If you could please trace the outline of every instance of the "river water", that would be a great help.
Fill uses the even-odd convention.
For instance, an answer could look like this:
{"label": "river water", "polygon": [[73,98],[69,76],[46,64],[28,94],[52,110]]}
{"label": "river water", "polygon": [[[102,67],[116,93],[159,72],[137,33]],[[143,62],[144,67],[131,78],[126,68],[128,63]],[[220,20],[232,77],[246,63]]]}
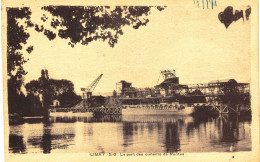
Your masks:
{"label": "river water", "polygon": [[104,152],[117,153],[121,152],[134,153],[153,153],[176,152],[218,152],[241,151],[251,151],[251,120],[239,117],[220,116],[215,118],[199,119],[191,117],[173,116],[106,116],[97,118],[91,116],[76,115],[72,116],[61,116],[49,117],[49,119],[36,118],[32,119],[24,119],[22,122],[10,125],[9,144],[9,153],[73,153],[77,152],[86,153],[99,153]]}

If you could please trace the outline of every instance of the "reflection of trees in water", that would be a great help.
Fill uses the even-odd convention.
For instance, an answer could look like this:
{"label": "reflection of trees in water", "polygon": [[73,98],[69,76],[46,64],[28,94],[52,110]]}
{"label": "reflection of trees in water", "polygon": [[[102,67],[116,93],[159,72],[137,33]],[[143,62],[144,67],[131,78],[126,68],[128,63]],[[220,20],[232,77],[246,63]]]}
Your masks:
{"label": "reflection of trees in water", "polygon": [[51,145],[52,141],[51,143],[52,137],[51,132],[52,126],[48,121],[48,119],[43,119],[44,124],[43,127],[43,135],[41,136],[35,136],[29,137],[27,142],[29,146],[30,145],[31,145],[37,148],[41,148],[43,151],[43,153],[50,153],[52,148],[51,149]]}
{"label": "reflection of trees in water", "polygon": [[25,153],[26,149],[23,139],[23,136],[14,135],[10,134],[9,137],[9,150],[13,153]]}
{"label": "reflection of trees in water", "polygon": [[[164,143],[166,148],[166,152],[173,152],[180,151],[180,142],[178,129],[179,119],[178,122],[166,123],[166,128],[165,139]],[[183,125],[183,122],[181,122],[181,125]]]}
{"label": "reflection of trees in water", "polygon": [[32,136],[28,138],[27,145],[30,145],[35,147],[36,148],[41,148],[44,154],[45,153],[51,153],[51,150],[55,149],[59,149],[59,147],[62,147],[67,146],[67,143],[72,140],[75,136],[75,134],[67,133],[60,134],[56,134],[53,132],[52,131],[53,126],[49,119],[43,119],[43,132],[42,136]]}
{"label": "reflection of trees in water", "polygon": [[41,146],[43,150],[43,153],[50,153],[52,148],[51,147],[51,137],[52,139],[51,133],[51,129],[45,128],[44,129],[44,133],[42,137],[42,141]]}
{"label": "reflection of trees in water", "polygon": [[43,153],[50,153],[52,148],[51,147],[51,139],[52,137],[51,132],[52,126],[49,121],[50,120],[45,119],[44,123],[43,134],[42,139],[41,146],[43,150]]}
{"label": "reflection of trees in water", "polygon": [[89,119],[89,117],[79,116],[55,116],[50,118],[50,122],[55,123],[74,123],[79,121],[80,122],[89,122],[90,117]]}
{"label": "reflection of trees in water", "polygon": [[53,123],[50,122],[49,119],[46,119],[44,122],[44,132],[42,138],[41,146],[43,150],[43,153],[49,153],[54,149],[63,149],[67,147],[69,142],[74,140],[75,135],[74,131],[71,133],[67,133],[57,134],[53,132],[50,131],[52,131]]}

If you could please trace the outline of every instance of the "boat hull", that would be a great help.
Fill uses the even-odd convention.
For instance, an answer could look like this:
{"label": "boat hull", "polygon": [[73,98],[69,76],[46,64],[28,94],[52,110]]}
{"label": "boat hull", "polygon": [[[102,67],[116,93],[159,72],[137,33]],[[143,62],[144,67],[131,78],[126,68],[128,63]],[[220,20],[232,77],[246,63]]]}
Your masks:
{"label": "boat hull", "polygon": [[194,112],[194,108],[192,107],[186,107],[182,109],[152,109],[136,108],[123,108],[122,111],[122,115],[190,115]]}
{"label": "boat hull", "polygon": [[91,112],[81,112],[83,113],[79,112],[74,113],[71,111],[69,112],[50,112],[49,116],[55,116],[53,117],[61,116],[65,117],[63,116],[80,116],[89,117],[93,117],[93,113]]}

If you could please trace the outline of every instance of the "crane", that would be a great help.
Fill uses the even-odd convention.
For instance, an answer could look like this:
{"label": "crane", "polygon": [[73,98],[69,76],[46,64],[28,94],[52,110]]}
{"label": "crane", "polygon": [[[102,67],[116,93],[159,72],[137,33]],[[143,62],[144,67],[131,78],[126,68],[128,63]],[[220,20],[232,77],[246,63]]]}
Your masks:
{"label": "crane", "polygon": [[92,97],[92,93],[95,88],[102,77],[104,75],[102,74],[94,80],[87,88],[81,88],[81,91],[83,91],[83,100],[84,98],[84,91],[86,94],[87,98],[91,98]]}

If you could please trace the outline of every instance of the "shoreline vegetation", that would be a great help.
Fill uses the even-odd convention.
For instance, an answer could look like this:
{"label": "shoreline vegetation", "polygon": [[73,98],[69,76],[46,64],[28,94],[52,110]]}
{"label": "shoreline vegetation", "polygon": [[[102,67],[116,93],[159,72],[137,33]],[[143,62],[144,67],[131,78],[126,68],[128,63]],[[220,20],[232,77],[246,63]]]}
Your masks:
{"label": "shoreline vegetation", "polygon": [[8,80],[8,109],[9,117],[13,118],[14,117],[30,117],[43,116],[47,116],[49,107],[56,107],[53,104],[54,99],[59,101],[59,106],[64,107],[68,107],[72,106],[81,100],[81,96],[77,95],[74,90],[74,85],[71,81],[63,79],[62,80],[50,79],[48,75],[48,70],[41,70],[41,77],[38,78],[38,80],[33,80],[26,84],[25,83],[26,95],[21,90],[18,94],[11,80]]}

